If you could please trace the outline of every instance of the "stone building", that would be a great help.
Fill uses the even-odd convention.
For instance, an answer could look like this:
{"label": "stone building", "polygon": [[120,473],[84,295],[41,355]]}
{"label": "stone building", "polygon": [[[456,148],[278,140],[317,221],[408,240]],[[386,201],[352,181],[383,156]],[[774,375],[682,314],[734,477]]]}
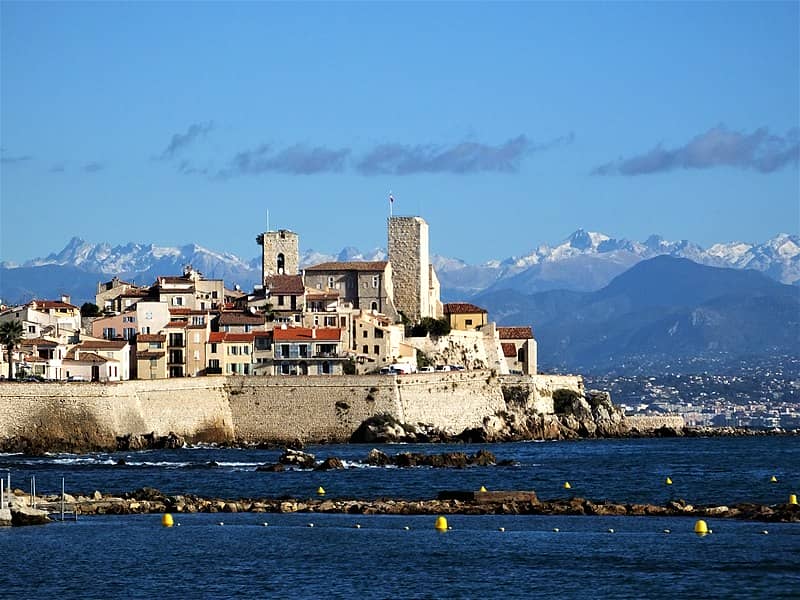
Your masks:
{"label": "stone building", "polygon": [[297,275],[299,271],[299,235],[289,230],[280,229],[276,231],[269,231],[259,234],[256,239],[257,243],[262,246],[262,283],[268,276],[283,275]]}
{"label": "stone building", "polygon": [[388,218],[388,257],[392,267],[394,283],[394,302],[396,309],[405,315],[411,322],[417,322],[426,317],[439,318],[442,314],[442,307],[440,299],[440,286],[430,261],[428,224],[420,217],[392,216]]}
{"label": "stone building", "polygon": [[398,316],[393,299],[394,295],[393,272],[392,265],[386,261],[353,261],[351,262],[328,262],[306,268],[304,274],[306,286],[322,291],[329,290],[338,293],[340,302],[349,303],[354,308],[375,311],[395,320]]}

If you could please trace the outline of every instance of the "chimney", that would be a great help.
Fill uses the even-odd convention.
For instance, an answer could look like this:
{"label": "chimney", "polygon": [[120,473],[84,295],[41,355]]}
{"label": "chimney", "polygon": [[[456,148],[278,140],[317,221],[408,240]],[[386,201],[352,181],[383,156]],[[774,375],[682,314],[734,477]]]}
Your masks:
{"label": "chimney", "polygon": [[71,296],[66,294],[62,294],[61,297],[61,302],[65,303],[66,304],[71,304]]}
{"label": "chimney", "polygon": [[313,328],[312,326],[311,335],[312,339],[316,339],[317,336],[315,335],[317,334],[316,330],[316,326],[314,326]]}

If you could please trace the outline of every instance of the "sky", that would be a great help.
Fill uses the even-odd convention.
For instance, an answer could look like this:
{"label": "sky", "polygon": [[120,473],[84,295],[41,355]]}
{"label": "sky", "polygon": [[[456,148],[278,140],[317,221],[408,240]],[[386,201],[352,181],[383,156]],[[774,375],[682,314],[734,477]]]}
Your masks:
{"label": "sky", "polygon": [[241,2],[3,2],[0,8],[0,260],[17,262],[59,251],[73,236],[114,245],[132,242],[174,246],[193,243],[249,259],[260,254],[254,237],[269,226],[299,232],[301,251],[385,247],[390,193],[394,215],[421,215],[430,224],[430,251],[474,263],[526,253],[543,243],[556,244],[578,228],[641,241],[654,233],[705,245],[723,241],[762,242],[780,232],[800,233],[800,8],[799,2],[447,2],[313,3]]}

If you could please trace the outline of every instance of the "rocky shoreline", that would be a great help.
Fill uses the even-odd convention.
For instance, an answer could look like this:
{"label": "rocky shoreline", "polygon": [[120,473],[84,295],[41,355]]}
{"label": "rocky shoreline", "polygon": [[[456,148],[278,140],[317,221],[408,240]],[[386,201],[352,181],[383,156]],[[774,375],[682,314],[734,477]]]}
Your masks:
{"label": "rocky shoreline", "polygon": [[[516,491],[440,492],[438,499],[414,499],[384,498],[372,500],[345,498],[338,499],[312,498],[244,498],[238,499],[204,498],[190,494],[168,495],[156,489],[145,487],[119,496],[105,495],[97,491],[88,496],[64,496],[67,509],[81,515],[106,515],[224,513],[321,513],[367,515],[551,515],[693,517],[700,518],[726,518],[765,522],[800,523],[800,505],[787,503],[770,505],[751,503],[720,504],[697,506],[678,499],[664,505],[591,500],[579,497],[540,500],[534,491]],[[40,513],[59,513],[61,496],[46,496],[34,500]],[[14,493],[18,504],[27,506],[30,500],[20,489]],[[36,523],[47,522],[39,518]]]}
{"label": "rocky shoreline", "polygon": [[[349,443],[494,443],[541,440],[572,440],[610,438],[697,437],[783,435],[800,435],[800,430],[754,430],[742,428],[676,427],[665,425],[656,428],[638,429],[635,421],[626,418],[622,409],[613,404],[607,391],[589,390],[582,393],[568,389],[560,389],[553,393],[553,413],[539,413],[529,404],[526,390],[512,387],[504,388],[505,409],[485,417],[481,425],[458,432],[447,431],[425,423],[403,423],[390,414],[377,414],[363,421],[350,437]],[[112,446],[93,433],[91,427],[77,427],[46,438],[21,435],[0,440],[0,453],[21,453],[29,455],[41,455],[51,452],[77,453],[174,449],[200,442],[224,448],[235,447],[273,450],[283,448],[285,444],[269,440],[254,442],[211,437],[195,439],[170,432],[165,436],[154,433],[129,433],[117,437]],[[304,444],[327,444],[327,439],[297,440],[289,445],[301,449]]]}

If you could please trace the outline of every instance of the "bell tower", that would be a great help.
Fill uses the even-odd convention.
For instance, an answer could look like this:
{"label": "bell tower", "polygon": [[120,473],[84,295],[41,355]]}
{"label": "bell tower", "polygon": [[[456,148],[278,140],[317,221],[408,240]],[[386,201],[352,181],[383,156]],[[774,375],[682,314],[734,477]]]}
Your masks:
{"label": "bell tower", "polygon": [[262,284],[267,276],[282,275],[297,275],[299,267],[299,235],[289,230],[280,229],[276,231],[269,231],[259,234],[256,239],[257,243],[262,246]]}

